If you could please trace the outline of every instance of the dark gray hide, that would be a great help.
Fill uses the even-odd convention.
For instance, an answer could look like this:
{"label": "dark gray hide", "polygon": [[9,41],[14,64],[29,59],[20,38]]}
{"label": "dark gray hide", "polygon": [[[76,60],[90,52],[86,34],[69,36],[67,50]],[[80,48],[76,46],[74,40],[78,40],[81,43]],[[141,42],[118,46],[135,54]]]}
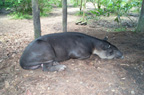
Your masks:
{"label": "dark gray hide", "polygon": [[85,59],[90,57],[90,55],[94,54],[98,55],[101,59],[105,59],[122,58],[123,56],[123,54],[118,50],[119,49],[105,40],[101,40],[91,36],[89,36],[85,34],[73,32],[67,32],[65,33],[57,33],[53,34],[45,35],[31,42],[25,49],[21,57],[20,62],[20,66],[24,69],[36,69],[42,66],[44,72],[45,71],[61,71],[65,69],[67,67],[64,65],[60,65],[58,62],[64,61],[70,59],[70,58],[77,59]]}

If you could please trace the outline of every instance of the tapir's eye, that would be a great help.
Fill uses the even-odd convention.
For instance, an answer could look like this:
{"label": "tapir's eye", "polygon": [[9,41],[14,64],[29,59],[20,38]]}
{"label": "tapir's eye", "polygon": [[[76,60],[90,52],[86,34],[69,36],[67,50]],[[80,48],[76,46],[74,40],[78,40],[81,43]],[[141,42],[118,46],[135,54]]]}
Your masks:
{"label": "tapir's eye", "polygon": [[111,47],[109,44],[108,49]]}
{"label": "tapir's eye", "polygon": [[105,50],[109,49],[111,46],[112,45],[102,45],[102,49]]}

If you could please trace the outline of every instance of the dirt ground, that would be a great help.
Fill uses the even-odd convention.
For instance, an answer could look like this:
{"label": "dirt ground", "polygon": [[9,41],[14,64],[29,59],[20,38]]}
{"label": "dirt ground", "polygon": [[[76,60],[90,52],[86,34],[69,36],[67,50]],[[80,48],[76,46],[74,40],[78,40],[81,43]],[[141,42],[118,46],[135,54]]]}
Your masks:
{"label": "dirt ground", "polygon": [[[102,39],[106,36],[108,36],[110,42],[118,47],[124,54],[124,59],[106,60],[102,60],[97,57],[93,55],[90,59],[83,60],[73,59],[60,63],[64,64],[68,67],[65,71],[57,72],[43,72],[41,68],[36,70],[23,70],[19,65],[19,59],[24,49],[33,39],[33,24],[32,20],[16,20],[10,19],[7,15],[1,14],[0,17],[0,95],[144,95],[144,33],[136,33],[128,31],[116,32],[111,31],[107,32],[105,27],[100,26],[98,22],[92,23],[92,21],[89,25],[83,26],[79,25],[75,25],[75,21],[80,18],[73,15],[75,11],[72,11],[72,8],[69,8],[68,23],[68,32],[80,32],[97,37],[98,38]],[[62,18],[60,13],[58,9],[55,9],[50,15],[49,17],[42,17],[41,19],[42,35],[51,33],[62,32]],[[95,27],[90,27],[92,25]]]}

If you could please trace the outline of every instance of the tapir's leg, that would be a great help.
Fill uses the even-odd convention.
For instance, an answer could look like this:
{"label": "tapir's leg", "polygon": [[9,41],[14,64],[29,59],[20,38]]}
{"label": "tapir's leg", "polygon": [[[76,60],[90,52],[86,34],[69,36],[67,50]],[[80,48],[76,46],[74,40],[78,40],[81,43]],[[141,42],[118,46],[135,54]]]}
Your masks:
{"label": "tapir's leg", "polygon": [[21,68],[28,70],[32,70],[37,69],[42,66],[40,65],[34,65],[32,66],[24,66]]}
{"label": "tapir's leg", "polygon": [[20,63],[21,67],[25,69],[36,69],[42,66],[43,71],[61,71],[65,69],[66,67],[65,65],[61,65],[57,62],[55,62],[56,58],[56,56],[54,48],[49,43],[39,39],[40,40],[37,40],[28,46],[24,52],[21,58]]}
{"label": "tapir's leg", "polygon": [[72,55],[69,57],[76,59],[83,59],[81,60],[86,59],[90,57],[90,54],[85,55],[81,54],[74,54],[76,55]]}
{"label": "tapir's leg", "polygon": [[80,59],[86,59],[90,57],[91,55],[91,53],[90,52],[86,50],[85,50],[80,49],[76,50],[72,52],[71,52],[69,56],[71,57],[69,58]]}
{"label": "tapir's leg", "polygon": [[50,46],[52,45],[46,42],[41,40],[38,40],[34,42],[27,47],[24,52],[21,58],[20,63],[21,67],[25,69],[36,69],[42,66],[43,64],[43,70],[46,70],[46,68],[51,66],[51,63],[52,65],[56,57],[55,54],[55,52],[52,46]]}
{"label": "tapir's leg", "polygon": [[52,62],[50,63],[45,63],[41,64],[42,70],[45,71],[49,71],[48,68],[49,67],[51,67],[53,63]]}
{"label": "tapir's leg", "polygon": [[42,67],[44,72],[45,71],[51,71],[49,72],[57,71],[61,71],[65,69],[67,67],[64,65],[60,65],[58,62],[54,61],[54,62],[46,64],[46,63],[41,65],[44,65]]}
{"label": "tapir's leg", "polygon": [[41,68],[45,69],[49,66],[51,66],[51,65],[53,61],[54,60],[49,60],[51,61],[43,62],[44,63],[38,62],[30,62],[30,63],[23,66],[21,67],[24,69],[30,70],[31,69],[32,70],[40,68],[38,67],[43,67]]}
{"label": "tapir's leg", "polygon": [[81,57],[77,58],[82,60],[85,59],[86,59],[90,57],[90,55]]}

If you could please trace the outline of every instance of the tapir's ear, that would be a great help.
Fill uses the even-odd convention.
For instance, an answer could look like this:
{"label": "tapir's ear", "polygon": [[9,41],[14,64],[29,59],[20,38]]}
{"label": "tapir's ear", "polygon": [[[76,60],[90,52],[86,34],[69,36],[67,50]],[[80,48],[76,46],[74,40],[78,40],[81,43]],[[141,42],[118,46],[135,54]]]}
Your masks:
{"label": "tapir's ear", "polygon": [[106,40],[107,41],[108,40],[108,36],[104,36],[106,37],[102,40]]}

